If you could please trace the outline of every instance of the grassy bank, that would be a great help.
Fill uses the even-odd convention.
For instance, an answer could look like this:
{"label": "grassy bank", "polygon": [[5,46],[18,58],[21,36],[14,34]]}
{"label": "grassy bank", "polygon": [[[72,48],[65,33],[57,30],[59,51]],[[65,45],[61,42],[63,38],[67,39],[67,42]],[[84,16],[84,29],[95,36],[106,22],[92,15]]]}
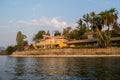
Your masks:
{"label": "grassy bank", "polygon": [[120,48],[114,47],[110,47],[112,48],[86,48],[74,49],[70,48],[62,49],[48,49],[36,50],[32,50],[17,52],[15,52],[10,55],[14,56],[18,56],[23,55],[21,56],[30,55],[28,56],[33,55],[37,56],[41,55],[45,56],[50,55],[48,56],[57,55],[120,55]]}

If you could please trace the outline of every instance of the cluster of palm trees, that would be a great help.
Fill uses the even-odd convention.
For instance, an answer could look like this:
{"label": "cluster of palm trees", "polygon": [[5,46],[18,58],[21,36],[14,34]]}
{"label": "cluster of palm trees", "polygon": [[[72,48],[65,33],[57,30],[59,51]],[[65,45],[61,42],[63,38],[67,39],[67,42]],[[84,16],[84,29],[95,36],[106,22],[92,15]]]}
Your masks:
{"label": "cluster of palm trees", "polygon": [[[119,27],[117,22],[118,16],[117,17],[118,13],[117,10],[115,8],[111,8],[111,9],[103,11],[101,11],[101,12],[97,14],[94,12],[88,13],[84,15],[83,16],[78,22],[79,26],[80,25],[83,23],[85,23],[89,29],[93,30],[97,35],[98,41],[100,47],[105,47],[109,46],[110,38],[111,34],[110,33],[110,29],[115,29]],[[105,26],[107,30],[102,31]]]}

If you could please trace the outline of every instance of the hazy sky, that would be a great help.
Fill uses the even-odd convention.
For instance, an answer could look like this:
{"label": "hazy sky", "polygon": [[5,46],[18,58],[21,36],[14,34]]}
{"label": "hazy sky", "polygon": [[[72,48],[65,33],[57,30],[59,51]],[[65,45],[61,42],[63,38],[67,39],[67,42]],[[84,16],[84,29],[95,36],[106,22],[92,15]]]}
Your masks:
{"label": "hazy sky", "polygon": [[[31,41],[34,35],[35,34],[40,30],[50,30],[53,35],[53,33],[54,30],[61,30],[65,27],[70,26],[75,26],[75,24],[79,18],[83,16],[83,15],[92,11],[98,12],[97,13],[106,9],[115,8],[119,11],[117,12],[120,13],[120,0],[0,0],[0,46],[6,46],[16,44],[16,35],[18,31],[22,31],[23,34],[27,35],[27,41],[28,39],[31,44]],[[120,17],[120,14],[119,15]]]}

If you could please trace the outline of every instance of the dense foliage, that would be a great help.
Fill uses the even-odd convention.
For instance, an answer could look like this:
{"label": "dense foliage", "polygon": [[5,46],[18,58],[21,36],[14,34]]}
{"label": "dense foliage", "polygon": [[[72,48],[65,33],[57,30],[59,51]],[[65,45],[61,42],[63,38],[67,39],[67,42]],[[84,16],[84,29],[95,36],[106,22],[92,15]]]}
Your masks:
{"label": "dense foliage", "polygon": [[[120,29],[120,28],[117,22],[118,17],[117,14],[117,10],[114,8],[108,10],[102,11],[101,12],[97,14],[94,12],[92,12],[88,14],[88,13],[83,16],[84,17],[80,19],[78,23],[80,24],[78,25],[82,25],[83,22],[86,24],[89,29],[90,30],[94,32],[93,35],[94,33],[97,39],[98,37],[98,41],[99,47],[108,47],[110,43],[110,38],[112,34],[112,36],[112,37],[116,35],[116,33],[113,34],[113,33],[111,34],[111,29],[116,32]],[[106,31],[105,29],[106,27]],[[107,34],[106,32],[107,30]]]}
{"label": "dense foliage", "polygon": [[47,35],[50,36],[50,31],[48,30],[47,32],[43,30],[39,30],[41,31],[38,31],[38,33],[34,35],[33,40],[33,41],[37,42],[41,39],[43,39],[43,35]]}
{"label": "dense foliage", "polygon": [[61,34],[62,33],[58,30],[55,30],[54,32],[54,36],[60,36]]}
{"label": "dense foliage", "polygon": [[8,46],[6,50],[7,52],[7,54],[11,54],[13,52],[17,50],[17,46]]}

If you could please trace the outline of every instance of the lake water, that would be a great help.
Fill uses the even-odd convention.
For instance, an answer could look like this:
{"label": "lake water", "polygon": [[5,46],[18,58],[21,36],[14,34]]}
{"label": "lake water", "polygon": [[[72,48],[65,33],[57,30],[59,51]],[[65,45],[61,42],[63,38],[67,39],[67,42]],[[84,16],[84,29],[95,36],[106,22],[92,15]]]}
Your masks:
{"label": "lake water", "polygon": [[120,80],[120,59],[119,57],[95,58],[30,58],[14,57],[4,56],[0,56],[0,80]]}

